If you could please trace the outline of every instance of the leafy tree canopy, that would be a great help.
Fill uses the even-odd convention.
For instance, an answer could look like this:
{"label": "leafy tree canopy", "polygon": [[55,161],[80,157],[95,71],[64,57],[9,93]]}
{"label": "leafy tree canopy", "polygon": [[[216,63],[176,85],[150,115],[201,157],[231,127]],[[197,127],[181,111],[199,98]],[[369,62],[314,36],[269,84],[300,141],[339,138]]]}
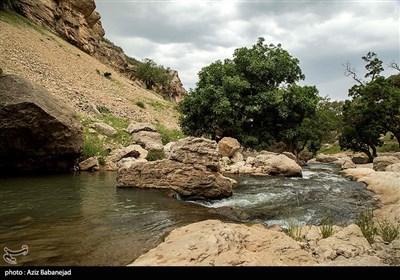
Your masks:
{"label": "leafy tree canopy", "polygon": [[[400,74],[394,75],[387,79],[379,74],[384,70],[382,64],[375,53],[370,52],[362,58],[366,63],[365,67],[367,71],[365,77],[371,79],[366,82],[357,78],[354,69],[350,68],[348,63],[346,66],[346,76],[352,76],[358,84],[349,89],[349,96],[353,98],[351,101],[346,101],[343,110],[343,132],[339,142],[342,149],[349,149],[366,153],[371,162],[376,155],[376,148],[384,144],[380,139],[380,135],[390,132],[397,140],[400,144]],[[391,67],[398,70],[396,63],[392,63]]]}
{"label": "leafy tree canopy", "polygon": [[158,65],[151,59],[146,58],[142,62],[137,64],[136,72],[134,73],[135,77],[141,80],[145,83],[147,89],[152,89],[154,85],[158,84],[166,87],[169,84],[171,77],[167,69],[160,65]]}
{"label": "leafy tree canopy", "polygon": [[298,59],[293,57],[279,45],[265,44],[264,38],[259,38],[256,44],[249,48],[245,47],[234,50],[233,59],[219,60],[204,68],[198,73],[199,79],[195,89],[191,91],[180,104],[181,117],[180,121],[184,134],[199,136],[208,136],[215,139],[227,136],[235,137],[245,146],[257,148],[265,148],[274,142],[281,141],[285,143],[288,150],[297,153],[307,139],[305,130],[302,124],[306,118],[312,119],[316,112],[316,108],[320,98],[317,89],[313,86],[298,86],[295,82],[304,79]]}

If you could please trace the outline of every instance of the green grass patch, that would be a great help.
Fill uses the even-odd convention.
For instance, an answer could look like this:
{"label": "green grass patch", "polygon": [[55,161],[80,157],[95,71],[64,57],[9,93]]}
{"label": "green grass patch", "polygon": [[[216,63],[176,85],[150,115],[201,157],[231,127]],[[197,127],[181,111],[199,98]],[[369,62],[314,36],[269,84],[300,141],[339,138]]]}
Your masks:
{"label": "green grass patch", "polygon": [[180,130],[176,129],[170,129],[160,123],[156,123],[155,126],[158,132],[161,136],[163,145],[164,145],[170,142],[174,142],[186,137]]}
{"label": "green grass patch", "polygon": [[302,228],[296,224],[293,220],[294,219],[290,219],[288,223],[288,226],[284,231],[287,235],[297,241],[303,241]]}
{"label": "green grass patch", "polygon": [[367,239],[370,244],[374,243],[374,239],[376,234],[377,234],[377,228],[375,227],[373,219],[374,219],[373,211],[372,209],[368,209],[361,212],[360,213],[358,219],[356,223],[360,228],[363,234],[363,236]]}
{"label": "green grass patch", "polygon": [[381,147],[377,147],[377,151],[380,152],[399,152],[400,150],[399,144],[398,144],[396,140],[386,140],[382,146]]}
{"label": "green grass patch", "polygon": [[28,19],[17,13],[13,12],[8,12],[0,11],[0,20],[8,23],[13,25],[26,27],[31,28],[35,30],[44,35],[48,35],[49,31],[43,26],[36,24]]}
{"label": "green grass patch", "polygon": [[336,145],[333,146],[327,149],[322,149],[317,153],[322,153],[327,155],[332,154],[334,154],[342,152],[340,149],[340,146]]}
{"label": "green grass patch", "polygon": [[145,105],[144,102],[140,101],[136,101],[135,104],[139,107],[145,109]]}
{"label": "green grass patch", "polygon": [[328,218],[329,217],[326,217],[322,218],[320,229],[321,233],[323,239],[326,238],[330,237],[333,233],[333,223],[332,219]]}
{"label": "green grass patch", "polygon": [[162,151],[150,150],[148,153],[147,157],[145,158],[149,161],[153,161],[165,159],[166,155],[165,155],[164,151]]}
{"label": "green grass patch", "polygon": [[131,144],[132,140],[131,135],[123,129],[127,128],[129,124],[129,120],[115,116],[110,113],[106,113],[108,114],[102,114],[97,117],[99,120],[111,126],[115,129],[117,130],[117,134],[113,136],[109,137],[112,139],[117,143],[121,144],[124,146]]}
{"label": "green grass patch", "polygon": [[148,100],[147,103],[148,104],[154,108],[155,110],[159,112],[164,110],[166,109],[173,108],[173,106],[172,102],[164,100]]}
{"label": "green grass patch", "polygon": [[88,159],[88,158],[97,156],[95,157],[103,158],[107,156],[108,154],[107,150],[104,147],[104,143],[98,138],[98,134],[92,134],[88,132],[88,128],[84,128],[84,142],[82,154],[82,160]]}
{"label": "green grass patch", "polygon": [[384,242],[389,243],[391,242],[399,236],[400,228],[400,224],[399,222],[395,223],[392,223],[385,219],[386,220],[378,221],[378,231],[382,238]]}

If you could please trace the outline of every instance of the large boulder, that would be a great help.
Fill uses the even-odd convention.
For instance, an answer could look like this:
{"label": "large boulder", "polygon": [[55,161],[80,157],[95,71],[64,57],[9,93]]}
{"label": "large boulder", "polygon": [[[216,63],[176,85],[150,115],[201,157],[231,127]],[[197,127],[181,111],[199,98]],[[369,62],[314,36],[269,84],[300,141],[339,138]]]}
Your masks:
{"label": "large boulder", "polygon": [[399,163],[395,163],[387,166],[386,169],[386,171],[391,172],[395,172],[400,173],[400,161]]}
{"label": "large boulder", "polygon": [[214,171],[219,171],[219,161],[221,157],[217,150],[217,142],[203,138],[187,137],[176,142],[172,147],[170,152],[169,159],[187,164],[198,165],[202,165]]}
{"label": "large boulder", "polygon": [[282,232],[265,228],[265,227],[259,224],[253,225],[226,223],[216,220],[207,220],[188,225],[174,230],[166,237],[164,242],[157,247],[144,254],[135,260],[131,265],[134,266],[286,266],[291,266],[312,265],[316,263],[311,254],[301,248],[297,242]]}
{"label": "large boulder", "polygon": [[136,133],[142,131],[148,131],[157,132],[156,128],[152,125],[147,123],[131,122],[127,128],[126,131],[131,134]]}
{"label": "large boulder", "polygon": [[338,158],[337,157],[321,154],[320,154],[316,157],[316,161],[318,162],[325,163],[332,163],[338,160]]}
{"label": "large boulder", "polygon": [[235,181],[221,175],[218,171],[219,156],[216,142],[202,138],[197,138],[189,137],[176,142],[173,146],[168,159],[160,160],[152,162],[136,162],[127,167],[118,169],[117,184],[118,187],[157,188],[174,190],[181,196],[185,198],[196,199],[215,199],[232,196],[232,187]]}
{"label": "large boulder", "polygon": [[281,154],[265,153],[256,156],[254,164],[255,169],[257,174],[273,175],[277,175],[289,177],[302,177],[302,170],[300,165],[296,161],[289,158],[285,155]]}
{"label": "large boulder", "polygon": [[234,156],[237,151],[239,151],[240,147],[240,143],[234,138],[229,137],[225,137],[221,139],[218,144],[218,150],[222,157],[230,157]]}
{"label": "large boulder", "polygon": [[377,171],[385,171],[387,166],[388,166],[395,163],[400,163],[400,159],[394,156],[379,156],[373,159],[373,169]]}
{"label": "large boulder", "polygon": [[181,196],[185,198],[196,199],[217,199],[232,196],[232,183],[230,179],[223,176],[219,173],[195,168],[191,165],[171,160],[160,160],[152,162],[133,164],[128,168],[122,168],[118,170],[117,185],[119,187],[155,188],[162,189],[170,189],[174,190]]}
{"label": "large boulder", "polygon": [[35,171],[54,172],[71,170],[75,165],[82,151],[83,143],[83,128],[75,112],[69,107],[57,99],[44,88],[33,83],[24,78],[13,75],[2,75],[0,81],[0,171],[5,173],[13,171],[20,172],[30,172]]}

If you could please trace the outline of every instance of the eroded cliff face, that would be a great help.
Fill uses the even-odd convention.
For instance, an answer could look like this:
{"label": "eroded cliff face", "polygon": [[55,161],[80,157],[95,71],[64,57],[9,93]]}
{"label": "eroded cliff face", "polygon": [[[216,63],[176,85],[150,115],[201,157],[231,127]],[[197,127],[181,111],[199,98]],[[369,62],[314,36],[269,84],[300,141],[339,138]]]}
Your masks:
{"label": "eroded cliff face", "polygon": [[[18,11],[31,20],[49,28],[66,40],[84,51],[129,77],[133,80],[136,80],[132,74],[135,70],[135,66],[128,63],[124,51],[107,40],[104,39],[105,32],[101,23],[101,16],[96,10],[95,0],[19,0],[17,7]],[[183,99],[186,92],[178,75],[177,71],[171,70],[172,77],[170,85],[166,88],[155,88],[155,90],[172,100],[178,102]]]}
{"label": "eroded cliff face", "polygon": [[35,22],[46,26],[71,43],[88,53],[92,55],[94,54],[105,34],[105,32],[101,24],[100,18],[100,14],[95,10],[96,6],[94,0],[83,1],[79,0],[20,0],[18,7],[19,11],[26,17]]}

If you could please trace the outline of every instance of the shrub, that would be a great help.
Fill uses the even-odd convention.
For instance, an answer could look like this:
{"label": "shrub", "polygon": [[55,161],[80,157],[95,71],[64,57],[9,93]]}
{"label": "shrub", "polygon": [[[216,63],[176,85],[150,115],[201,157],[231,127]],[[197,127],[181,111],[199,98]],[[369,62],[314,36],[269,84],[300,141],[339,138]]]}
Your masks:
{"label": "shrub", "polygon": [[111,112],[110,111],[106,106],[102,105],[97,105],[96,107],[99,112],[103,114],[107,114]]}
{"label": "shrub", "polygon": [[109,76],[113,75],[109,72],[104,72],[103,76],[104,74],[104,77],[109,78],[111,77]]}
{"label": "shrub", "polygon": [[148,154],[146,158],[149,161],[154,161],[164,159],[166,156],[164,152],[162,151],[150,150],[148,153]]}
{"label": "shrub", "polygon": [[323,217],[325,218],[322,218],[320,229],[321,230],[322,238],[326,238],[330,237],[333,233],[333,223],[331,219],[327,217]]}
{"label": "shrub", "polygon": [[145,104],[141,101],[137,101],[135,104],[139,107],[141,108],[145,108]]}
{"label": "shrub", "polygon": [[363,235],[368,241],[371,245],[374,241],[374,238],[377,232],[377,229],[374,224],[373,218],[374,218],[372,209],[368,209],[361,212],[360,213],[358,219],[356,223],[360,228],[363,234]]}
{"label": "shrub", "polygon": [[302,228],[300,227],[291,219],[288,223],[288,226],[284,231],[287,235],[297,241],[302,241],[303,239],[302,232]]}
{"label": "shrub", "polygon": [[163,145],[167,144],[167,143],[176,141],[180,139],[185,138],[185,136],[180,130],[174,129],[170,129],[166,127],[162,124],[160,123],[158,123],[155,125],[158,132],[161,136]]}
{"label": "shrub", "polygon": [[385,219],[386,220],[379,221],[378,224],[379,228],[378,229],[379,233],[381,236],[384,242],[389,243],[395,239],[396,239],[399,234],[400,228],[400,223],[394,224]]}
{"label": "shrub", "polygon": [[106,156],[107,152],[103,147],[102,143],[99,141],[97,137],[93,136],[88,136],[84,138],[84,142],[82,154],[82,158],[83,160],[96,156]]}

